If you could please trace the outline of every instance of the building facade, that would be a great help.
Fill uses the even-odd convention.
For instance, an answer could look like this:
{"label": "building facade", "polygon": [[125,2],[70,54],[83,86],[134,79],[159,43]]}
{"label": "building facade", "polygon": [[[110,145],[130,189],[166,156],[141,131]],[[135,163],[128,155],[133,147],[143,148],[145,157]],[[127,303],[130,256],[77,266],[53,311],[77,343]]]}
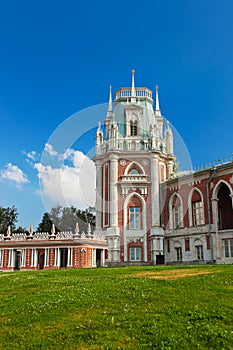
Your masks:
{"label": "building facade", "polygon": [[202,166],[200,169],[180,172],[176,169],[175,156],[173,146],[173,135],[170,125],[161,114],[157,85],[155,91],[155,104],[152,97],[152,91],[147,88],[136,88],[133,70],[131,88],[122,88],[116,91],[113,102],[111,86],[107,113],[103,129],[100,122],[96,134],[96,146],[94,160],[96,168],[96,227],[93,235],[89,224],[88,233],[80,233],[77,225],[75,232],[60,232],[56,234],[53,226],[51,233],[34,233],[31,227],[28,234],[19,234],[8,232],[0,235],[0,271],[43,269],[76,268],[86,267],[139,265],[206,263],[214,263],[233,264],[233,156]]}
{"label": "building facade", "polygon": [[215,263],[220,263],[233,264],[233,258],[233,157],[231,156],[203,169],[198,170],[179,177],[175,177],[161,184],[163,196],[163,205],[162,212],[163,224],[165,235],[165,254],[167,263],[188,263],[192,262]]}
{"label": "building facade", "polygon": [[106,242],[103,236],[89,233],[69,232],[60,232],[56,234],[54,229],[51,233],[36,233],[30,228],[30,234],[22,233],[12,233],[9,226],[7,234],[0,234],[0,271],[29,270],[72,268],[91,268],[106,265],[107,251],[107,247]]}
{"label": "building facade", "polygon": [[173,135],[169,123],[165,121],[161,113],[157,85],[155,93],[155,108],[152,96],[152,91],[146,88],[135,88],[134,71],[132,71],[132,83],[130,88],[122,88],[116,91],[113,103],[111,87],[108,108],[103,130],[100,123],[96,134],[96,152],[94,158],[96,169],[96,233],[104,235],[108,243],[108,266],[139,265],[146,264],[151,265],[167,263],[191,263],[200,262],[233,263],[233,169],[232,158],[214,167],[208,166],[200,171],[192,171],[180,173],[175,170],[175,157],[173,147]]}

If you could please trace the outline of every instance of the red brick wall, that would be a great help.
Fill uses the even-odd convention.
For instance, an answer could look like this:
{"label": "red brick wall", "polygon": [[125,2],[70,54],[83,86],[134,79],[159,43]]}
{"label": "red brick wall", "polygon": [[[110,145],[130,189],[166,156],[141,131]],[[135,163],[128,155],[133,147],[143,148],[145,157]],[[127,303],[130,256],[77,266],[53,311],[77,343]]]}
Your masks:
{"label": "red brick wall", "polygon": [[[203,173],[197,174],[197,173],[192,177],[190,177],[188,183],[182,184],[181,182],[182,178],[175,180],[173,180],[163,184],[162,187],[163,211],[162,209],[163,225],[168,229],[169,215],[169,201],[173,193],[177,193],[181,196],[183,203],[184,224],[185,228],[189,226],[188,209],[188,197],[190,193],[194,187],[199,189],[203,193],[204,207],[204,214],[205,224],[209,223],[208,222],[208,209],[207,196],[206,185],[209,179],[209,174],[204,173],[205,177],[203,179]],[[211,223],[213,223],[212,202],[213,190],[217,184],[220,180],[224,180],[232,187],[231,181],[233,174],[233,168],[232,171],[227,174],[222,174],[217,172],[209,185],[210,211],[211,219]],[[196,191],[194,191],[193,198],[194,201],[200,199],[200,194]]]}

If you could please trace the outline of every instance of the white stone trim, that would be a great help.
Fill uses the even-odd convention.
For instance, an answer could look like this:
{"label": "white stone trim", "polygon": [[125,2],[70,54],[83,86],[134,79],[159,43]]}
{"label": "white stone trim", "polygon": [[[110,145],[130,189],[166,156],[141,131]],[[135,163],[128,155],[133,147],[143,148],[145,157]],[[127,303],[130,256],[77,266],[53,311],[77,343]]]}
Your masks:
{"label": "white stone trim", "polygon": [[174,228],[175,230],[173,223],[173,214],[172,205],[174,197],[177,196],[180,200],[181,205],[180,206],[180,214],[181,218],[180,223],[181,229],[184,225],[183,208],[183,202],[182,198],[178,192],[174,192],[170,198],[169,201],[169,229],[173,230]]}
{"label": "white stone trim", "polygon": [[196,187],[195,187],[189,192],[188,199],[188,213],[189,223],[189,227],[192,227],[193,225],[193,219],[192,202],[192,198],[194,191],[196,191],[200,194],[201,198],[202,206],[202,211],[204,223],[202,224],[205,224],[205,217],[204,212],[205,214],[204,205],[204,200],[203,195],[201,191],[201,190]]}
{"label": "white stone trim", "polygon": [[125,175],[130,175],[128,174],[129,170],[129,169],[133,168],[134,164],[136,168],[137,166],[141,171],[142,172],[138,175],[145,175],[145,172],[143,168],[138,162],[134,161],[133,161],[129,163],[125,169],[124,174]]}
{"label": "white stone trim", "polygon": [[[124,241],[124,262],[128,261],[127,252],[127,232],[136,232],[140,237],[134,234],[134,238],[139,238],[143,237],[144,243],[143,241],[144,247],[144,261],[147,261],[147,249],[146,228],[146,203],[144,199],[141,195],[136,192],[131,192],[127,197],[124,202],[123,209],[123,221]],[[138,230],[137,229],[133,230],[128,230],[127,224],[128,204],[130,200],[134,196],[138,197],[142,204],[142,229]]]}

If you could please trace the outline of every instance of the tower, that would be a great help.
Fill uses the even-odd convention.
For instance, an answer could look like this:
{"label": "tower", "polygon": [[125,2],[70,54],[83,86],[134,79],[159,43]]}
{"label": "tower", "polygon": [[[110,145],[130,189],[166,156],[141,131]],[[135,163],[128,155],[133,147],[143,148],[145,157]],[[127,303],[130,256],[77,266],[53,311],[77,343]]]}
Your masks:
{"label": "tower", "polygon": [[104,121],[105,131],[105,138],[100,123],[96,135],[96,152],[94,158],[96,169],[96,233],[104,234],[108,242],[108,266],[134,264],[151,264],[162,263],[164,259],[164,234],[160,218],[161,208],[160,183],[172,176],[175,158],[173,154],[173,137],[169,122],[164,132],[164,119],[161,113],[159,103],[158,86],[156,86],[155,99],[155,111],[153,107],[152,91],[147,88],[135,88],[135,71],[132,69],[132,82],[130,88],[121,88],[115,92],[114,107],[112,100],[112,89],[111,85],[107,115]]}

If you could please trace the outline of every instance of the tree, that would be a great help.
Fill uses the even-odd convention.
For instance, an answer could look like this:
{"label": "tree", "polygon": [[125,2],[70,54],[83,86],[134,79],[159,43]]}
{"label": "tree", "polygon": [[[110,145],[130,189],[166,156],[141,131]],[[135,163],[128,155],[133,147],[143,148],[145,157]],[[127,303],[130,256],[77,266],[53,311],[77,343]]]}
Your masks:
{"label": "tree", "polygon": [[6,233],[7,231],[8,226],[10,225],[12,230],[15,230],[16,226],[16,222],[18,221],[18,213],[16,208],[14,207],[16,206],[9,207],[3,208],[5,207],[0,206],[0,232],[2,233]]}
{"label": "tree", "polygon": [[16,233],[27,233],[28,235],[29,232],[26,227],[18,226],[16,230],[13,231]]}
{"label": "tree", "polygon": [[37,229],[38,232],[49,232],[50,234],[52,226],[52,222],[50,216],[51,215],[47,212],[46,212],[43,214],[42,221],[38,226]]}
{"label": "tree", "polygon": [[92,227],[92,232],[94,229],[95,221],[95,217],[93,209],[89,208],[85,210],[78,209],[73,206],[69,207],[63,207],[59,205],[52,208],[49,213],[45,213],[43,216],[42,221],[38,226],[37,230],[40,232],[51,232],[52,222],[56,228],[56,232],[61,231],[70,231],[74,232],[77,223],[78,221],[80,233],[81,231],[87,232],[88,223],[90,223]]}

